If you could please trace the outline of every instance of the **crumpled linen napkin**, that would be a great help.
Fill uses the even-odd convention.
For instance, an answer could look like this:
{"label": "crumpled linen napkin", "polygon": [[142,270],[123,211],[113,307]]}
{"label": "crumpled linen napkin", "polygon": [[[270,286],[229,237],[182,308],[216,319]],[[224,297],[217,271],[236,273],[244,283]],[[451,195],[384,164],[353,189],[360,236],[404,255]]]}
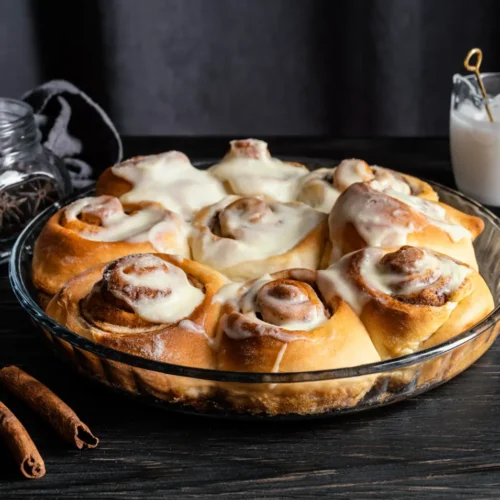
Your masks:
{"label": "crumpled linen napkin", "polygon": [[85,93],[69,82],[62,80],[51,80],[29,91],[22,96],[23,100],[32,106],[35,113],[35,117],[42,136],[42,144],[62,159],[68,168],[74,189],[78,190],[85,188],[94,182],[98,174],[106,168],[121,161],[123,156],[123,148],[119,134],[106,112]]}

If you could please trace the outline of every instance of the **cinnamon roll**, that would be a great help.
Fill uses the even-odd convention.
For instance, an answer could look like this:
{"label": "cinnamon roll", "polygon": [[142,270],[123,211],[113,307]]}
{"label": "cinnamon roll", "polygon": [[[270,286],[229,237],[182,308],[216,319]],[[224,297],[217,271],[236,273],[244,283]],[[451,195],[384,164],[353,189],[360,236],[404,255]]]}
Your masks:
{"label": "cinnamon roll", "polygon": [[154,202],[189,219],[193,213],[205,206],[219,201],[226,193],[221,182],[207,172],[198,169],[193,166],[187,156],[177,151],[170,151],[162,154],[147,156],[138,156],[125,161],[106,170],[99,178],[96,185],[96,193],[117,196],[125,206],[133,207],[144,202]]}
{"label": "cinnamon roll", "polygon": [[330,241],[332,246],[330,263],[338,260],[341,256],[364,247],[400,247],[407,244],[428,247],[462,261],[477,269],[477,263],[472,242],[483,231],[484,223],[480,218],[463,213],[443,203],[435,202],[389,190],[382,192],[376,190],[367,183],[355,183],[340,195],[329,216]]}
{"label": "cinnamon roll", "polygon": [[[379,357],[365,329],[348,304],[337,296],[331,295],[327,298],[318,290],[317,272],[304,269],[292,269],[268,275],[244,284],[231,284],[220,290],[217,299],[223,301],[222,314],[219,324],[217,365],[220,370],[255,372],[295,372],[338,368],[359,365],[379,361]],[[271,414],[284,413],[313,413],[322,411],[327,408],[351,406],[361,399],[374,383],[374,377],[361,377],[357,379],[319,382],[271,385],[267,384],[224,384],[228,398],[236,408]]]}
{"label": "cinnamon roll", "polygon": [[340,297],[348,303],[361,319],[382,359],[399,357],[447,340],[471,327],[490,313],[493,308],[493,298],[483,278],[471,267],[443,254],[428,249],[405,246],[395,251],[382,248],[364,248],[345,256],[326,270],[318,272],[318,287],[326,297]]}
{"label": "cinnamon roll", "polygon": [[295,201],[298,191],[299,179],[307,173],[307,168],[303,165],[297,163],[285,162],[271,156],[266,142],[255,139],[247,139],[245,140],[234,140],[230,142],[230,149],[220,162],[210,168],[209,172],[223,182],[226,189],[229,193],[240,195],[262,195],[268,199],[284,202]]}
{"label": "cinnamon roll", "polygon": [[415,177],[378,166],[368,165],[365,161],[357,159],[345,159],[335,168],[324,168],[313,171],[301,178],[297,200],[306,203],[316,209],[324,212],[329,213],[340,194],[353,184],[359,182],[369,183],[373,188],[379,191],[392,190],[399,193],[416,196],[433,201],[438,201],[438,195],[429,184]]}
{"label": "cinnamon roll", "polygon": [[[66,327],[79,335],[117,350],[150,359],[187,366],[206,368],[215,368],[215,334],[221,304],[213,299],[215,295],[228,281],[219,273],[190,260],[165,254],[142,254],[123,257],[110,263],[92,268],[74,278],[60,290],[47,307],[47,314]],[[129,385],[142,384],[141,390],[150,390],[158,397],[173,395],[181,399],[198,393],[197,387],[207,388],[207,382],[199,385],[194,381],[141,370],[133,370],[123,365],[115,370],[114,378],[126,379]]]}
{"label": "cinnamon roll", "polygon": [[49,296],[53,295],[73,277],[93,266],[133,253],[167,252],[189,258],[190,253],[188,243],[188,226],[180,216],[157,206],[148,205],[138,206],[136,210],[126,212],[118,199],[111,196],[100,196],[80,199],[61,209],[49,219],[35,243],[32,264],[32,277],[35,287]]}
{"label": "cinnamon roll", "polygon": [[315,210],[304,204],[295,202],[289,203],[267,202],[259,197],[245,197],[230,195],[219,202],[203,209],[194,218],[190,244],[194,259],[212,267],[234,280],[243,280],[255,278],[264,274],[292,267],[317,268],[323,253],[328,234],[326,215]]}

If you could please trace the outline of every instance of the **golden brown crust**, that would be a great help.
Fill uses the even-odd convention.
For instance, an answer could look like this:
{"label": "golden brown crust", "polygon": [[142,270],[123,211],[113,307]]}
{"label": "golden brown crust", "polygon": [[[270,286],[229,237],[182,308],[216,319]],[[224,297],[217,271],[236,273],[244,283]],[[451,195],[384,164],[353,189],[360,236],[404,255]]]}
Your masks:
{"label": "golden brown crust", "polygon": [[451,206],[441,202],[438,202],[439,205],[446,210],[448,220],[459,224],[466,228],[472,235],[472,239],[474,240],[483,232],[485,225],[484,221],[481,218],[467,214]]}
{"label": "golden brown crust", "polygon": [[[401,356],[445,341],[465,330],[485,317],[494,307],[492,295],[482,277],[472,267],[455,288],[449,288],[450,276],[441,274],[439,269],[419,268],[418,261],[422,258],[423,250],[410,247],[403,247],[393,251],[379,249],[382,256],[375,268],[380,272],[384,272],[397,284],[391,286],[392,293],[373,288],[366,280],[359,267],[369,249],[361,250],[345,257],[342,262],[345,267],[346,278],[353,286],[356,294],[362,298],[362,307],[359,316],[369,333],[378,351],[383,359]],[[436,252],[426,249],[427,254],[435,255],[466,268],[464,264]]]}
{"label": "golden brown crust", "polygon": [[203,301],[186,319],[204,329],[206,336],[199,334],[182,325],[181,320],[171,324],[155,324],[139,318],[116,298],[110,299],[98,286],[102,281],[104,271],[111,265],[103,264],[95,267],[77,276],[64,286],[48,305],[47,314],[76,333],[85,337],[121,351],[160,361],[177,363],[182,365],[209,367],[213,354],[206,339],[214,336],[220,305],[213,301],[215,294],[226,281],[224,277],[207,267],[189,260],[165,254],[153,254],[183,270],[186,274],[202,284],[204,295]]}
{"label": "golden brown crust", "polygon": [[[244,281],[256,278],[268,273],[272,273],[291,268],[300,267],[314,270],[318,268],[325,251],[325,246],[328,240],[328,222],[326,218],[320,222],[297,244],[286,252],[261,259],[249,260],[230,266],[217,268],[217,270],[234,281]],[[213,240],[228,238],[238,240],[238,234],[232,234],[228,231],[221,230],[220,225],[221,214],[215,214],[217,217],[211,217],[213,207],[209,206],[204,208],[194,217],[193,224],[195,230],[190,237],[190,246],[194,257],[197,261],[207,263],[203,256],[203,241],[208,236]],[[263,206],[268,207],[267,202],[254,197],[239,197],[224,210],[229,209],[236,203],[242,204],[239,208],[255,213],[254,217],[259,218],[259,209]],[[296,201],[284,204],[290,206],[300,206]]]}
{"label": "golden brown crust", "polygon": [[348,159],[341,162],[337,167],[317,169],[304,176],[300,182],[297,200],[305,203],[321,211],[329,213],[339,195],[356,182],[361,182],[379,184],[380,190],[391,189],[400,190],[414,196],[432,201],[438,201],[438,195],[428,183],[410,175],[400,173],[390,169],[376,166],[371,166],[362,160],[354,159]]}
{"label": "golden brown crust", "polygon": [[[162,362],[204,368],[215,368],[215,353],[213,345],[220,308],[220,304],[213,300],[216,293],[227,281],[222,275],[196,262],[164,254],[154,254],[159,258],[182,269],[191,280],[199,284],[204,292],[204,299],[187,317],[170,324],[155,324],[132,320],[127,328],[123,326],[131,318],[130,313],[120,302],[109,301],[101,295],[103,302],[99,305],[88,306],[85,302],[102,279],[106,265],[99,265],[74,278],[52,299],[47,308],[48,315],[75,333],[117,350]],[[194,401],[208,397],[214,390],[214,384],[207,381],[167,375],[142,369],[135,369],[121,363],[106,360],[81,350],[71,350],[70,345],[64,345],[64,354],[74,358],[74,362],[94,377],[134,392],[146,392],[156,397],[177,401]]]}
{"label": "golden brown crust", "polygon": [[349,214],[349,203],[354,200],[359,203],[360,209],[368,207],[363,223],[366,227],[371,226],[391,229],[395,227],[406,228],[406,245],[427,247],[450,256],[468,264],[477,270],[477,261],[472,243],[484,228],[484,223],[480,218],[466,214],[443,203],[439,202],[435,205],[444,209],[447,221],[461,226],[470,232],[470,237],[463,237],[456,241],[443,229],[433,224],[431,219],[407,204],[384,193],[376,191],[364,184],[359,183],[353,185],[340,196],[329,217],[330,239],[333,249],[330,259],[330,263],[351,252],[370,246],[358,229],[359,220]]}
{"label": "golden brown crust", "polygon": [[102,262],[107,262],[128,254],[153,252],[155,248],[148,242],[140,243],[118,242],[103,242],[87,240],[60,225],[61,210],[51,217],[42,231],[35,244],[32,265],[32,276],[35,287],[51,295],[57,293],[61,287],[76,275]]}
{"label": "golden brown crust", "polygon": [[[96,183],[96,196],[109,195],[120,199],[126,194],[134,188],[133,184],[127,180],[117,175],[113,172],[113,168],[122,166],[123,165],[136,165],[145,160],[147,160],[153,156],[139,155],[128,159],[119,164],[107,168],[99,177]],[[145,205],[151,205],[159,207],[162,207],[161,203],[146,199],[140,202],[123,202],[123,206],[128,210],[136,210]]]}
{"label": "golden brown crust", "polygon": [[[254,372],[297,372],[355,366],[380,360],[378,355],[365,329],[350,307],[337,297],[326,301],[317,289],[317,273],[309,270],[299,269],[275,273],[271,281],[260,285],[255,281],[242,286],[240,299],[236,303],[231,299],[223,305],[218,334],[219,341],[218,368],[222,370]],[[361,399],[374,383],[374,377],[362,377],[354,380],[288,384],[220,384],[235,408],[274,414],[282,412],[303,413],[314,412],[329,407],[348,407]],[[324,321],[319,325],[309,330],[286,330],[287,321],[299,321],[310,316],[307,311],[317,313],[318,309],[326,313]],[[254,303],[258,316],[246,310],[248,292],[256,283],[259,289],[255,296]],[[300,307],[292,306],[300,302]]]}
{"label": "golden brown crust", "polygon": [[411,189],[413,195],[425,199],[432,201],[438,202],[439,200],[438,195],[431,185],[424,181],[416,177],[406,174],[400,173],[401,177],[407,182]]}
{"label": "golden brown crust", "polygon": [[[452,312],[447,322],[442,325],[427,341],[422,344],[421,350],[436,346],[456,336],[472,327],[487,316],[493,310],[494,305],[490,290],[481,276],[476,273],[473,277],[472,285],[474,289]],[[421,370],[419,381],[422,385],[438,378],[445,380],[459,373],[477,359],[491,344],[495,337],[490,338],[483,334],[475,340],[453,350],[449,355],[428,361]]]}
{"label": "golden brown crust", "polygon": [[[226,280],[215,271],[198,263],[164,255],[162,259],[182,268],[189,275],[189,282],[206,294],[204,300],[187,319],[190,324],[158,324],[137,315],[126,302],[113,294],[113,287],[123,288],[128,285],[115,278],[103,283],[104,264],[126,255],[155,251],[150,243],[108,243],[86,240],[77,235],[84,225],[100,224],[89,215],[66,224],[63,213],[52,217],[36,243],[33,264],[33,280],[43,298],[54,293],[77,273],[84,272],[70,281],[48,305],[48,314],[77,333],[114,349],[159,361],[181,365],[252,373],[310,371],[356,366],[434,346],[455,336],[473,325],[493,308],[492,297],[483,279],[473,270],[459,289],[450,294],[439,293],[447,283],[446,279],[433,281],[435,286],[406,293],[411,284],[427,282],[432,273],[428,268],[416,273],[410,263],[420,258],[420,248],[407,247],[383,257],[381,265],[396,275],[404,275],[390,297],[369,289],[359,278],[360,254],[355,254],[348,277],[369,298],[359,315],[337,296],[324,297],[318,287],[316,268],[328,266],[332,250],[326,222],[320,223],[291,250],[283,254],[226,267],[219,270],[234,280],[248,280],[273,272],[273,280],[262,285],[254,300],[260,323],[256,324],[234,301],[219,305],[220,297],[213,299]],[[388,384],[374,376],[364,376],[357,379],[283,384],[216,383],[151,372],[99,357],[74,347],[59,339],[53,339],[60,350],[87,374],[133,393],[147,393],[157,398],[203,405],[207,398],[238,411],[274,415],[286,413],[308,414],[357,405],[375,384],[386,384],[389,391],[404,387],[412,380],[421,385],[437,379],[446,380],[467,367],[489,346],[494,336],[457,349],[449,356],[391,374]],[[423,215],[402,202],[379,192],[389,199],[388,224],[407,224],[413,227],[407,238],[408,245],[428,246],[473,266],[477,266],[472,244],[463,241],[453,242],[447,233],[429,223]],[[97,179],[97,195],[123,196],[134,187],[130,182],[116,175],[110,167]],[[348,221],[336,232],[335,243],[340,241],[341,255],[364,248],[368,245],[352,221]],[[429,184],[415,177],[376,167],[408,185],[413,195],[437,203],[439,197]],[[438,203],[446,212],[447,219],[468,229],[474,239],[483,231],[484,222],[442,203]],[[323,311],[325,322],[311,329],[287,331],[282,321],[303,321],[313,311]],[[244,157],[259,159],[258,141],[234,141],[233,147]],[[237,209],[253,211],[259,218],[259,206],[265,201],[239,196]],[[325,179],[310,185],[306,194],[316,203],[323,203]],[[214,237],[237,238],[228,222],[229,234],[219,228],[214,231]],[[366,187],[374,178],[374,170],[365,163]],[[334,183],[338,169],[324,169],[329,183]],[[151,297],[158,291],[144,288],[131,293]],[[307,168],[300,163],[282,162],[306,173]],[[349,191],[349,185],[338,179],[339,191]],[[125,162],[139,163],[148,157],[138,156]],[[231,182],[222,179],[227,192],[231,194]],[[198,213],[195,221],[207,214],[208,206]],[[450,313],[449,302],[458,304]],[[141,203],[126,208],[138,209]],[[264,157],[270,158],[267,148]]]}
{"label": "golden brown crust", "polygon": [[[114,174],[112,168],[114,167],[108,167],[99,177],[95,186],[97,196],[104,195],[110,195],[119,198],[131,190],[133,186],[130,182]],[[147,157],[145,156],[137,156],[127,160],[127,163],[137,163]]]}
{"label": "golden brown crust", "polygon": [[[156,251],[150,241],[137,242],[119,241],[110,242],[90,240],[81,236],[78,232],[85,229],[90,232],[94,232],[100,229],[97,221],[76,219],[69,221],[65,217],[66,206],[51,217],[42,230],[34,246],[32,266],[32,278],[34,286],[45,294],[52,296],[59,291],[62,286],[75,276],[96,265],[114,260],[120,257],[137,253],[147,253]],[[166,235],[163,244],[168,245],[168,235]],[[146,207],[149,205],[142,205],[138,208]],[[164,211],[166,217],[168,212]]]}

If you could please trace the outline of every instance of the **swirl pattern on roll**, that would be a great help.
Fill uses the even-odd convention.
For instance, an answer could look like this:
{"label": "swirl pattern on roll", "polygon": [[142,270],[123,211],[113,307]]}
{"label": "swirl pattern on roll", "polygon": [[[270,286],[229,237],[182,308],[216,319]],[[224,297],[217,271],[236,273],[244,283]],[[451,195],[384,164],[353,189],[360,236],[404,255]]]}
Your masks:
{"label": "swirl pattern on roll", "polygon": [[357,159],[345,159],[335,168],[324,168],[313,171],[301,179],[298,200],[308,204],[321,211],[329,213],[341,193],[355,183],[366,182],[375,190],[383,192],[389,190],[407,195],[411,195],[437,201],[437,194],[430,185],[416,178],[382,167],[368,165],[365,161]]}
{"label": "swirl pattern on roll", "polygon": [[443,203],[439,203],[389,190],[382,192],[376,190],[366,183],[356,183],[351,186],[339,197],[329,216],[330,239],[332,246],[331,262],[350,252],[366,246],[375,247],[399,247],[405,245],[426,246],[461,260],[477,268],[477,264],[472,244],[473,239],[483,230],[484,224],[481,219],[461,212]]}
{"label": "swirl pattern on roll", "polygon": [[[109,264],[104,271],[102,279],[95,286],[84,304],[83,311],[90,308],[94,314],[102,305],[105,311],[109,310],[106,303],[110,303],[126,312],[133,311],[135,319],[122,326],[130,326],[137,324],[142,327],[147,323],[161,324],[174,323],[187,317],[202,303],[204,296],[203,291],[195,286],[190,282],[186,273],[176,266],[151,254],[127,256]],[[127,314],[123,317],[128,321],[131,315]]]}
{"label": "swirl pattern on roll", "polygon": [[[267,415],[318,413],[336,408],[352,407],[367,394],[366,404],[371,404],[375,381],[377,397],[415,381],[445,380],[449,373],[439,364],[449,364],[454,374],[485,349],[486,344],[466,343],[454,352],[380,377],[377,372],[344,379],[327,379],[309,382],[304,372],[360,366],[405,355],[446,341],[476,325],[494,308],[493,299],[483,278],[478,274],[473,241],[485,227],[481,220],[441,203],[430,185],[411,176],[354,159],[343,160],[337,167],[309,171],[302,165],[273,158],[264,140],[232,140],[227,154],[207,172],[194,167],[186,155],[177,151],[132,158],[103,172],[96,186],[97,197],[83,198],[63,208],[51,217],[34,245],[33,284],[48,296],[47,315],[84,338],[122,352],[179,366],[265,374],[247,378],[259,383],[213,381],[173,375],[129,365],[120,357],[97,356],[72,347],[63,338],[58,345],[85,370],[115,386],[178,403],[186,400],[200,408],[216,405]],[[272,383],[266,373],[295,372],[294,383]]]}
{"label": "swirl pattern on roll", "polygon": [[172,253],[186,254],[188,226],[180,216],[173,212],[151,205],[145,205],[127,214],[118,198],[111,196],[104,196],[83,198],[74,202],[63,209],[60,220],[61,226],[71,230],[83,238],[91,241],[112,242],[127,241],[133,243],[149,241],[156,250],[160,252],[170,251]]}
{"label": "swirl pattern on roll", "polygon": [[362,320],[383,357],[394,357],[415,351],[435,334],[451,331],[459,333],[463,321],[476,322],[486,314],[492,305],[491,295],[480,275],[469,266],[430,249],[404,246],[394,251],[381,248],[366,248],[345,256],[326,270],[317,272],[319,288],[326,297],[339,296],[349,304]]}
{"label": "swirl pattern on roll", "polygon": [[271,156],[266,142],[254,139],[234,140],[230,142],[230,150],[218,164],[212,166],[208,171],[225,184],[227,190],[231,193],[241,195],[262,195],[270,199],[285,202],[296,200],[299,179],[307,172],[307,168],[300,164],[285,162]]}
{"label": "swirl pattern on roll", "polygon": [[237,298],[233,303],[235,309],[224,318],[224,330],[227,336],[234,339],[243,339],[255,335],[267,335],[282,340],[292,340],[303,337],[287,333],[291,331],[309,331],[325,323],[331,315],[327,307],[318,296],[314,288],[316,275],[315,271],[301,270],[291,270],[278,273],[273,276],[267,275],[240,288],[237,292]]}
{"label": "swirl pattern on roll", "polygon": [[327,295],[334,293],[340,295],[359,315],[370,297],[375,296],[379,297],[388,296],[396,300],[409,304],[441,307],[448,302],[454,302],[454,294],[459,293],[467,275],[472,271],[469,267],[443,255],[421,248],[404,246],[397,251],[388,253],[383,248],[367,248],[346,256],[326,270],[319,272],[324,287],[330,281],[333,289],[328,291]]}
{"label": "swirl pattern on roll", "polygon": [[140,254],[123,257],[103,266],[93,268],[71,280],[49,303],[47,313],[78,334],[118,350],[158,360],[191,366],[213,367],[216,325],[219,317],[220,304],[213,300],[215,295],[227,281],[222,275],[190,260],[164,254]]}
{"label": "swirl pattern on roll", "polygon": [[35,286],[45,294],[53,295],[72,278],[92,267],[127,255],[140,253],[165,252],[185,257],[190,257],[188,238],[190,227],[181,216],[157,205],[141,204],[125,210],[118,198],[106,195],[82,198],[61,209],[48,220],[36,241],[33,254],[32,275]]}
{"label": "swirl pattern on roll", "polygon": [[[326,215],[316,211],[305,204],[293,203],[267,202],[257,197],[228,196],[220,202],[201,211],[192,222],[194,228],[190,241],[194,259],[223,272],[234,278],[245,264],[251,262],[255,265],[256,276],[288,267],[316,267],[327,234],[326,223]],[[251,265],[246,265],[246,270],[251,273],[253,269]]]}
{"label": "swirl pattern on roll", "polygon": [[327,300],[318,288],[317,272],[305,269],[291,269],[262,277],[243,284],[231,284],[221,289],[216,298],[223,303],[218,336],[219,345],[218,368],[225,370],[272,372],[285,371],[298,371],[311,368],[318,369],[350,366],[379,359],[366,331],[350,307],[338,297],[331,297]]}

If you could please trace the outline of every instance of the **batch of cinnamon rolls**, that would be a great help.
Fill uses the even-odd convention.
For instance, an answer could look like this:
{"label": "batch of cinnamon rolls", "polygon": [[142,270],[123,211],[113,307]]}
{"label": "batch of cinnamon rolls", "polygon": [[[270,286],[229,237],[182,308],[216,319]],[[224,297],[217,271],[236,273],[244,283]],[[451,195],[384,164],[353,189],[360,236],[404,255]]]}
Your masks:
{"label": "batch of cinnamon rolls", "polygon": [[[419,179],[355,159],[343,160],[338,166],[309,172],[305,166],[272,158],[264,141],[252,139],[231,141],[228,153],[207,170],[196,169],[185,154],[175,151],[131,159],[107,169],[97,181],[96,196],[76,200],[52,216],[40,234],[34,249],[32,279],[47,314],[79,335],[118,350],[154,360],[193,367],[241,372],[301,372],[358,366],[413,353],[452,338],[488,315],[494,306],[490,291],[478,272],[473,243],[484,227],[482,220],[441,203],[432,187]],[[274,414],[284,412],[311,413],[330,408],[356,405],[377,382],[375,376],[359,377],[355,380],[272,384],[225,384],[143,372],[143,383],[158,397],[185,400],[226,396],[234,407]]]}

